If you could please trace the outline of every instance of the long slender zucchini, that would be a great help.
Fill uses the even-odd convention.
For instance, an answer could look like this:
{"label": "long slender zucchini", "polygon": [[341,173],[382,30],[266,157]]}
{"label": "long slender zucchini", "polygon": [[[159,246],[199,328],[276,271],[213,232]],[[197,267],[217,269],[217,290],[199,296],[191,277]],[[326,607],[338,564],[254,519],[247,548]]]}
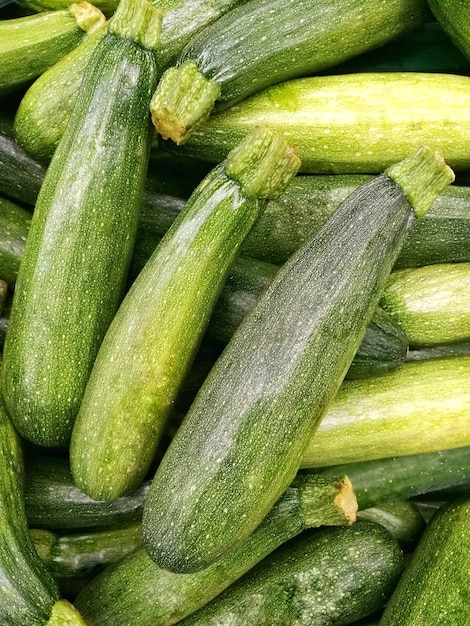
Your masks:
{"label": "long slender zucchini", "polygon": [[[128,292],[107,333],[94,365],[73,430],[70,451],[72,473],[78,486],[95,499],[114,499],[137,487],[148,471],[178,390],[194,356],[223,282],[245,236],[267,203],[267,199],[280,193],[298,169],[299,162],[285,141],[262,129],[255,129],[230,155],[203,180]],[[127,363],[125,368],[115,368],[118,361]],[[109,393],[102,393],[104,383]]]}
{"label": "long slender zucchini", "polygon": [[101,24],[105,19],[100,10],[87,2],[76,2],[61,11],[54,11],[8,20],[0,20],[0,94],[4,94],[26,84],[38,76],[61,59],[67,53],[78,45],[87,32],[91,32]]}
{"label": "long slender zucchini", "polygon": [[455,264],[436,264],[413,269],[404,269],[391,273],[381,300],[382,305],[404,330],[412,346],[432,345],[470,340],[470,263],[457,263]]}
{"label": "long slender zucchini", "polygon": [[24,437],[40,445],[55,446],[68,443],[88,377],[101,341],[120,301],[134,242],[144,184],[151,138],[148,109],[150,95],[158,78],[154,50],[158,44],[161,14],[144,0],[130,0],[120,4],[108,28],[108,32],[97,47],[81,87],[81,95],[62,141],[47,172],[36,206],[18,278],[4,351],[4,393],[8,409],[16,426]]}
{"label": "long slender zucchini", "polygon": [[269,86],[298,76],[309,75],[334,65],[364,51],[372,49],[422,24],[425,16],[425,3],[420,0],[395,0],[384,3],[376,0],[347,0],[340,3],[332,3],[327,0],[294,1],[284,0],[251,0],[203,31],[188,44],[176,61],[176,68],[171,68],[163,75],[151,104],[152,118],[159,133],[179,144],[184,142],[198,124],[209,116],[215,102],[225,107]]}
{"label": "long slender zucchini", "polygon": [[291,80],[269,88],[213,116],[192,133],[184,145],[174,149],[179,154],[209,160],[220,161],[246,132],[249,127],[262,121],[275,132],[284,133],[302,160],[301,172],[314,174],[353,173],[378,173],[392,163],[399,161],[420,145],[425,144],[441,152],[450,166],[457,170],[469,170],[470,160],[466,146],[470,139],[470,77],[446,74],[407,73],[368,73],[310,77]]}
{"label": "long slender zucchini", "polygon": [[156,626],[167,626],[175,623],[199,609],[215,597],[271,552],[309,527],[350,524],[355,520],[356,502],[347,477],[323,479],[314,475],[296,479],[281,497],[262,523],[244,543],[218,562],[201,571],[187,575],[176,574],[160,568],[152,561],[144,548],[139,549],[92,580],[75,601],[89,626]]}
{"label": "long slender zucchini", "polygon": [[15,284],[20,262],[23,254],[32,214],[12,202],[0,197],[0,278],[4,279],[11,286]]}
{"label": "long slender zucchini", "polygon": [[470,553],[470,502],[468,499],[443,506],[431,518],[423,535],[385,610],[379,626],[408,626],[426,624],[445,624],[449,626],[461,626],[470,622],[470,569],[468,565]]}
{"label": "long slender zucchini", "polygon": [[402,554],[395,539],[379,525],[366,522],[357,522],[353,527],[328,529],[306,532],[272,554],[217,598],[196,613],[181,622],[181,626],[216,626],[229,623],[233,626],[263,626],[267,624],[274,626],[311,626],[315,624],[328,624],[345,625],[370,614],[381,608],[391,595],[403,568]]}
{"label": "long slender zucchini", "polygon": [[[442,161],[428,149],[422,148],[410,157],[364,185],[345,201],[318,235],[305,245],[287,262],[244,320],[206,379],[158,468],[144,509],[143,522],[144,542],[152,557],[161,566],[179,572],[195,571],[215,561],[246,538],[261,521],[297,472],[305,447],[337,391],[359,345],[413,217],[422,208],[427,209],[434,199],[433,189],[438,193],[452,179]],[[423,188],[431,194],[426,200]],[[415,204],[418,197],[425,205]]]}
{"label": "long slender zucchini", "polygon": [[423,453],[466,446],[470,445],[470,392],[467,382],[470,371],[470,357],[463,356],[405,363],[397,369],[377,377],[345,382],[326,413],[317,432],[310,440],[303,453],[302,467],[313,467],[388,457]]}
{"label": "long slender zucchini", "polygon": [[[15,118],[15,131],[17,140],[29,154],[45,162],[51,158],[62,135],[80,89],[80,84],[88,62],[99,40],[104,34],[103,27],[47,71],[28,89],[19,106]],[[154,1],[155,6],[164,11],[159,52],[156,58],[160,75],[168,65],[195,33],[244,0],[167,0],[163,3]]]}

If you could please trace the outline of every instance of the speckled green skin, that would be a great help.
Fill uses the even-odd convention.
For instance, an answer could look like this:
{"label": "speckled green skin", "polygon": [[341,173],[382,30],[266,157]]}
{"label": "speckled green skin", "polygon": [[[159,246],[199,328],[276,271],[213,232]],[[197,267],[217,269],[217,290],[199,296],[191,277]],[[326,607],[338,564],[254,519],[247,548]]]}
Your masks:
{"label": "speckled green skin", "polygon": [[407,335],[412,346],[434,345],[470,339],[470,263],[436,264],[419,268],[398,270],[391,275],[388,281],[381,300],[381,304],[403,329]]}
{"label": "speckled green skin", "polygon": [[58,588],[50,573],[38,557],[28,531],[23,496],[23,459],[19,439],[8,417],[4,403],[0,399],[0,456],[2,461],[0,476],[0,508],[1,530],[0,553],[0,623],[4,626],[43,626],[50,614],[51,608],[59,596]]}
{"label": "speckled green skin", "polygon": [[85,36],[85,32],[79,27],[73,14],[67,9],[63,9],[10,20],[4,20],[0,22],[0,94],[7,93],[25,84],[34,79],[58,61],[81,42]]}
{"label": "speckled green skin", "polygon": [[181,622],[181,626],[244,626],[248,624],[259,626],[323,626],[332,624],[342,626],[369,615],[382,607],[390,596],[403,568],[403,558],[398,544],[386,530],[375,524],[364,522],[358,522],[351,527],[332,528],[306,532],[273,553],[217,598],[196,613]]}
{"label": "speckled green skin", "polygon": [[329,403],[335,395],[360,343],[412,218],[412,210],[399,187],[383,174],[362,186],[343,203],[320,233],[297,252],[284,266],[240,326],[207,378],[157,470],[144,511],[143,522],[144,542],[152,557],[162,567],[181,572],[190,572],[206,567],[242,541],[253,531],[294,477],[307,441],[312,437]]}
{"label": "speckled green skin", "polygon": [[470,520],[470,500],[451,502],[439,509],[431,519],[413,555],[412,559],[400,580],[388,604],[380,622],[380,626],[421,626],[425,624],[446,624],[446,626],[463,626],[470,623],[470,570],[469,566],[470,540],[469,524]]}
{"label": "speckled green skin", "polygon": [[468,12],[468,3],[464,0],[428,0],[428,4],[442,28],[447,34],[455,45],[464,54],[467,59],[470,59],[470,22]]}
{"label": "speckled green skin", "polygon": [[311,467],[430,452],[470,445],[470,394],[468,383],[470,372],[470,357],[464,356],[406,363],[396,370],[375,378],[345,382],[326,413],[318,430],[305,449],[302,459],[302,467]]}
{"label": "speckled green skin", "polygon": [[31,218],[31,214],[21,207],[5,199],[0,198],[0,278],[6,281],[10,286],[14,285],[22,256],[23,254]]}
{"label": "speckled green skin", "polygon": [[4,353],[4,396],[14,423],[23,436],[40,445],[52,446],[65,445],[69,440],[73,424],[93,362],[104,334],[119,304],[135,237],[146,170],[151,135],[148,108],[157,77],[155,55],[129,40],[108,34],[100,42],[81,88],[81,96],[65,135],[48,170],[36,206],[18,279]]}
{"label": "speckled green skin", "polygon": [[216,161],[223,159],[227,153],[252,126],[261,122],[276,132],[283,133],[302,161],[301,171],[305,173],[379,173],[387,166],[404,158],[419,146],[425,144],[439,151],[454,170],[470,169],[470,156],[466,147],[470,141],[470,77],[453,75],[409,73],[367,73],[335,76],[301,78],[273,86],[215,115],[193,132],[185,144],[175,149],[180,154]]}
{"label": "speckled green skin", "polygon": [[225,106],[275,83],[294,77],[313,74],[363,52],[379,46],[420,25],[424,21],[425,3],[421,0],[347,0],[340,3],[327,0],[252,0],[241,7],[237,8],[192,39],[177,61],[177,65],[192,59],[205,77],[218,83],[222,91],[217,102]]}
{"label": "speckled green skin", "polygon": [[46,168],[32,158],[18,145],[14,139],[4,134],[0,134],[0,194],[14,200],[33,206],[35,202],[45,174]]}

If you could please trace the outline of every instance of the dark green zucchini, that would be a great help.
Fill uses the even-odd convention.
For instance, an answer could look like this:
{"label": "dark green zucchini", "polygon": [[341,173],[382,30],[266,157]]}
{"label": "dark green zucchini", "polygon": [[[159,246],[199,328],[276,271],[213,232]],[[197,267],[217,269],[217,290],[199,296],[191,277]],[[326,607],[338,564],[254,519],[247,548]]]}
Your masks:
{"label": "dark green zucchini", "polygon": [[461,626],[470,622],[470,569],[468,565],[470,552],[470,501],[466,499],[448,504],[438,509],[429,522],[408,566],[400,579],[379,623],[382,626],[407,626],[427,624],[432,625]]}
{"label": "dark green zucchini", "polygon": [[[18,108],[15,119],[15,131],[18,142],[33,156],[44,161],[51,158],[63,133],[80,88],[80,84],[88,62],[105,29],[102,27],[79,46],[47,71],[28,89]],[[177,54],[196,32],[222,15],[244,0],[166,0],[163,4],[155,0],[154,5],[159,9],[164,11],[159,52],[156,58],[160,75]]]}
{"label": "dark green zucchini", "polygon": [[402,269],[392,273],[388,280],[381,299],[381,305],[404,330],[412,346],[435,345],[470,340],[470,263],[435,264],[418,268]]}
{"label": "dark green zucchini", "polygon": [[470,22],[468,14],[468,4],[463,0],[428,0],[429,6],[443,29],[447,34],[458,49],[464,54],[467,59],[470,59]]}
{"label": "dark green zucchini", "polygon": [[391,73],[368,73],[319,76],[295,79],[270,87],[215,115],[193,132],[183,146],[172,148],[179,154],[212,161],[220,161],[251,126],[261,121],[275,132],[284,134],[302,160],[301,172],[315,174],[358,173],[379,173],[390,164],[399,161],[423,143],[440,151],[450,166],[459,171],[470,169],[470,158],[466,146],[470,138],[470,76],[405,72]]}
{"label": "dark green zucchini", "polygon": [[470,356],[461,356],[422,361],[409,362],[382,376],[353,381],[345,381],[329,407],[317,431],[305,448],[301,463],[302,467],[315,467],[390,457],[431,452],[470,445],[470,391],[467,381],[470,374]]}
{"label": "dark green zucchini", "polygon": [[453,178],[442,160],[425,147],[361,187],[342,204],[318,235],[305,245],[286,263],[243,321],[206,379],[156,472],[143,514],[144,543],[157,564],[174,571],[185,572],[196,571],[215,561],[246,538],[261,521],[297,472],[305,448],[335,395],[360,343],[413,217],[429,207],[435,196]]}
{"label": "dark green zucchini", "polygon": [[100,10],[87,2],[76,2],[60,11],[54,11],[8,20],[0,20],[0,94],[5,94],[27,84],[57,62],[84,39],[86,33],[91,32],[101,24],[105,19]]}
{"label": "dark green zucchini", "polygon": [[141,519],[144,502],[147,496],[150,484],[146,482],[134,492],[113,502],[106,502],[93,500],[76,487],[72,477],[68,461],[61,458],[46,458],[40,457],[26,461],[25,504],[29,527],[51,529],[110,528],[120,526]]}
{"label": "dark green zucchini", "polygon": [[[95,499],[112,500],[134,489],[141,483],[148,471],[180,385],[194,357],[223,282],[245,236],[267,203],[267,199],[281,193],[299,167],[298,159],[284,140],[280,140],[269,131],[257,128],[217,167],[202,181],[128,292],[107,333],[96,359],[73,430],[70,451],[72,473],[78,486]],[[126,368],[116,368],[116,362],[126,362]],[[102,394],[103,383],[109,391]]]}
{"label": "dark green zucchini", "polygon": [[8,296],[8,284],[2,279],[0,279],[0,316],[2,316],[4,312]]}
{"label": "dark green zucchini", "polygon": [[37,201],[24,255],[20,268],[4,350],[4,395],[12,420],[25,438],[39,445],[54,446],[67,445],[89,374],[101,341],[121,299],[136,232],[151,140],[148,106],[150,95],[158,78],[154,49],[157,47],[162,14],[144,0],[128,0],[120,4],[89,65],[70,123],[49,167]]}
{"label": "dark green zucchini", "polygon": [[0,197],[0,278],[4,280],[12,287],[15,283],[21,259],[23,255],[27,236],[31,219],[31,214],[27,211],[12,202]]}
{"label": "dark green zucchini", "polygon": [[461,342],[431,346],[425,346],[408,350],[407,359],[409,361],[425,360],[429,359],[444,358],[455,356],[466,356],[470,355],[470,340]]}
{"label": "dark green zucchini", "polygon": [[0,194],[13,200],[21,202],[28,205],[34,205],[42,183],[45,174],[46,168],[32,158],[8,135],[0,133],[0,161],[2,165],[0,168]]}
{"label": "dark green zucchini", "polygon": [[357,522],[353,527],[328,529],[306,532],[265,559],[217,598],[193,615],[180,622],[181,626],[216,626],[228,623],[232,626],[266,626],[311,626],[315,624],[332,624],[342,626],[373,613],[384,605],[391,595],[403,569],[403,559],[401,551],[395,539],[379,525],[366,522]]}
{"label": "dark green zucchini", "polygon": [[408,500],[392,500],[381,504],[358,512],[357,519],[378,523],[388,530],[392,536],[396,538],[403,550],[410,552],[415,548],[424,530],[426,523],[417,506]]}
{"label": "dark green zucchini", "polygon": [[421,0],[396,0],[385,2],[374,0],[344,0],[340,3],[333,3],[328,0],[293,1],[287,0],[251,0],[222,18],[193,38],[177,59],[175,68],[171,68],[163,75],[151,104],[152,119],[161,136],[178,144],[184,143],[195,127],[208,117],[214,105],[226,107],[275,83],[299,76],[309,75],[334,65],[364,51],[375,48],[424,23],[426,4]]}
{"label": "dark green zucchini", "polygon": [[77,606],[90,626],[155,626],[172,625],[205,605],[266,556],[282,544],[300,533],[307,527],[350,524],[355,520],[356,503],[347,477],[323,479],[315,476],[297,478],[281,497],[262,523],[244,543],[220,561],[199,572],[187,575],[179,575],[160,568],[152,561],[143,547],[99,575],[82,591],[76,601]]}

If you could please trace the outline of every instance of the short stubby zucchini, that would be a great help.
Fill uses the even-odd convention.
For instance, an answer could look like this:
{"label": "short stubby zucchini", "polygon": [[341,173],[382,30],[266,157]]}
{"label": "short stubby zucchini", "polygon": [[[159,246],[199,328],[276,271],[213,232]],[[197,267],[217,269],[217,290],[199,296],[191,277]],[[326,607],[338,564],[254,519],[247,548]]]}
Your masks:
{"label": "short stubby zucchini", "polygon": [[197,571],[215,561],[246,538],[260,522],[297,472],[304,449],[340,386],[374,312],[382,290],[414,216],[427,210],[437,194],[452,181],[453,174],[438,155],[423,147],[407,159],[395,165],[351,194],[317,235],[289,259],[243,321],[206,379],[156,472],[144,510],[143,525],[144,542],[153,559],[162,567],[181,572]]}
{"label": "short stubby zucchini", "polygon": [[103,336],[120,302],[135,239],[152,135],[148,109],[150,97],[158,78],[154,50],[158,44],[161,14],[145,0],[127,0],[121,3],[91,61],[66,133],[47,171],[36,205],[17,282],[4,352],[4,396],[12,419],[23,436],[39,445],[54,446],[67,444],[91,368]]}
{"label": "short stubby zucchini", "polygon": [[152,118],[159,133],[178,144],[184,142],[198,124],[209,116],[215,102],[225,107],[273,84],[295,77],[309,75],[332,66],[362,52],[375,48],[422,24],[425,16],[425,2],[421,0],[344,0],[340,3],[327,0],[252,0],[238,7],[193,38],[176,61],[176,67],[168,69],[162,77],[151,104]]}
{"label": "short stubby zucchini", "polygon": [[221,160],[246,132],[249,127],[262,121],[276,132],[284,133],[302,161],[301,172],[315,174],[354,173],[378,173],[391,164],[404,158],[420,145],[425,144],[441,152],[451,167],[456,170],[470,170],[470,156],[466,147],[470,141],[470,77],[451,74],[393,73],[365,73],[308,77],[287,81],[271,87],[213,116],[192,133],[184,145],[174,149],[179,154],[215,161]]}
{"label": "short stubby zucchini", "polygon": [[[192,361],[223,282],[244,238],[271,197],[279,194],[299,168],[299,161],[286,142],[265,129],[256,128],[230,154],[225,162],[216,167],[198,186],[126,295],[104,339],[91,373],[73,431],[70,450],[72,472],[78,486],[95,499],[112,500],[134,489],[143,481],[153,459],[167,419],[184,376]],[[115,367],[118,362],[126,363],[126,367]],[[102,394],[103,384],[109,390]]]}

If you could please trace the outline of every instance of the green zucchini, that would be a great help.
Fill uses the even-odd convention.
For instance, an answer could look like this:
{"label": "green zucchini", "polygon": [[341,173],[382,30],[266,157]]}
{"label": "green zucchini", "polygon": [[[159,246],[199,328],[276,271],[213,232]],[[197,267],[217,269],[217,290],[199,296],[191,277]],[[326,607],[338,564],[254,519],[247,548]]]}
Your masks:
{"label": "green zucchini", "polygon": [[294,147],[302,162],[301,172],[317,174],[352,173],[378,173],[391,164],[405,157],[420,145],[425,144],[441,152],[450,166],[459,171],[470,169],[470,159],[466,146],[470,139],[470,77],[448,74],[392,73],[367,73],[309,77],[291,80],[268,88],[213,116],[192,133],[184,145],[174,149],[178,154],[219,162],[250,127],[261,121],[275,132],[283,133]]}
{"label": "green zucchini", "polygon": [[324,529],[307,532],[276,551],[217,598],[193,615],[180,622],[181,626],[215,626],[228,623],[232,626],[265,626],[308,626],[326,624],[345,625],[370,614],[381,608],[391,595],[403,568],[403,557],[395,539],[379,525],[365,522],[357,522],[353,527]]}
{"label": "green zucchini", "polygon": [[302,532],[307,527],[350,524],[355,520],[356,502],[347,477],[323,479],[317,476],[308,476],[296,479],[281,497],[262,523],[244,543],[218,562],[199,572],[187,575],[176,574],[160,568],[152,561],[143,546],[93,579],[76,600],[76,604],[89,626],[163,626],[175,623],[199,609],[215,597],[280,545]]}
{"label": "green zucchini", "polygon": [[305,448],[301,463],[303,467],[314,467],[389,457],[423,453],[461,447],[470,445],[470,392],[467,382],[470,371],[470,356],[462,356],[423,361],[411,361],[381,376],[352,381],[345,381],[326,413],[317,431]]}
{"label": "green zucchini", "polygon": [[470,21],[468,15],[468,6],[464,0],[428,0],[428,4],[439,23],[455,45],[463,54],[468,59],[470,59]]}
{"label": "green zucchini", "polygon": [[431,346],[425,346],[408,350],[407,359],[409,361],[422,360],[440,358],[445,358],[455,356],[465,356],[470,355],[470,341],[463,341],[461,342],[435,345]]}
{"label": "green zucchini", "polygon": [[8,285],[5,280],[0,279],[0,317],[4,312],[5,306],[7,301],[8,293]]}
{"label": "green zucchini", "polygon": [[457,263],[455,264],[436,264],[413,269],[403,269],[392,273],[387,282],[380,304],[404,330],[412,346],[432,345],[469,340],[470,334],[470,263]]}
{"label": "green zucchini", "polygon": [[67,459],[50,457],[46,458],[40,457],[29,460],[26,464],[25,499],[26,514],[29,526],[37,528],[48,529],[111,528],[124,525],[141,519],[144,502],[147,496],[150,484],[145,483],[131,494],[111,502],[96,501],[90,498],[75,486]]}
{"label": "green zucchini", "polygon": [[220,19],[191,40],[176,61],[176,67],[171,68],[163,75],[151,104],[152,118],[159,133],[166,139],[170,138],[177,144],[183,143],[198,124],[209,116],[215,102],[221,107],[226,107],[275,83],[299,76],[310,75],[382,44],[422,24],[424,20],[426,4],[421,0],[396,0],[385,2],[374,0],[344,0],[340,3],[333,3],[328,0],[312,0],[308,2],[283,0],[252,0]]}
{"label": "green zucchini", "polygon": [[81,87],[81,95],[62,141],[47,172],[36,206],[16,286],[9,326],[4,348],[4,395],[12,419],[22,435],[39,446],[67,445],[89,374],[101,341],[120,301],[134,242],[145,178],[151,137],[148,109],[150,95],[158,78],[154,50],[158,44],[161,13],[144,0],[130,0],[120,3],[104,38],[100,40]]}
{"label": "green zucchini", "polygon": [[336,393],[361,341],[414,214],[421,212],[416,200],[426,200],[422,190],[432,192],[423,206],[426,210],[434,199],[432,189],[437,193],[452,179],[442,161],[427,149],[423,149],[361,187],[344,202],[320,233],[290,258],[241,324],[206,379],[156,472],[144,510],[143,519],[144,544],[155,561],[162,567],[181,572],[195,571],[215,561],[246,538],[261,521],[297,472],[305,447]]}
{"label": "green zucchini", "polygon": [[57,62],[66,54],[80,43],[87,32],[91,32],[101,24],[105,19],[100,10],[87,2],[76,2],[60,11],[54,11],[13,19],[0,21],[0,94],[5,94],[27,84]]}
{"label": "green zucchini", "polygon": [[405,499],[406,500],[392,500],[381,504],[358,512],[357,519],[378,523],[388,530],[392,536],[396,538],[403,550],[410,552],[415,548],[424,530],[426,523],[417,506]]}
{"label": "green zucchini", "polygon": [[[265,206],[268,198],[281,192],[298,169],[299,162],[287,144],[268,131],[258,128],[253,131],[231,154],[202,181],[128,292],[107,333],[94,365],[73,431],[70,449],[71,467],[77,485],[93,498],[112,500],[136,488],[147,474],[177,392],[192,361],[223,282],[245,236]],[[115,368],[115,362],[126,362],[126,368]],[[107,394],[102,394],[103,384],[109,389]]]}
{"label": "green zucchini", "polygon": [[[105,29],[101,27],[83,43],[47,71],[28,89],[19,106],[15,118],[15,132],[17,140],[29,154],[43,161],[50,160],[63,133],[80,88],[80,84],[90,58]],[[244,0],[166,0],[163,4],[154,0],[154,5],[159,9],[164,11],[159,52],[156,58],[160,75],[189,40],[193,34],[225,13]]]}
{"label": "green zucchini", "polygon": [[379,623],[382,626],[406,626],[428,624],[446,624],[446,626],[461,626],[470,622],[470,570],[468,566],[470,551],[470,503],[468,499],[444,505],[434,514],[428,524],[408,566],[400,579]]}
{"label": "green zucchini", "polygon": [[29,156],[12,138],[7,135],[0,133],[0,194],[9,198],[15,201],[19,201],[30,206],[34,205],[44,177],[46,168]]}
{"label": "green zucchini", "polygon": [[0,277],[4,280],[12,287],[15,283],[21,259],[23,254],[32,214],[15,204],[3,198],[0,198]]}

